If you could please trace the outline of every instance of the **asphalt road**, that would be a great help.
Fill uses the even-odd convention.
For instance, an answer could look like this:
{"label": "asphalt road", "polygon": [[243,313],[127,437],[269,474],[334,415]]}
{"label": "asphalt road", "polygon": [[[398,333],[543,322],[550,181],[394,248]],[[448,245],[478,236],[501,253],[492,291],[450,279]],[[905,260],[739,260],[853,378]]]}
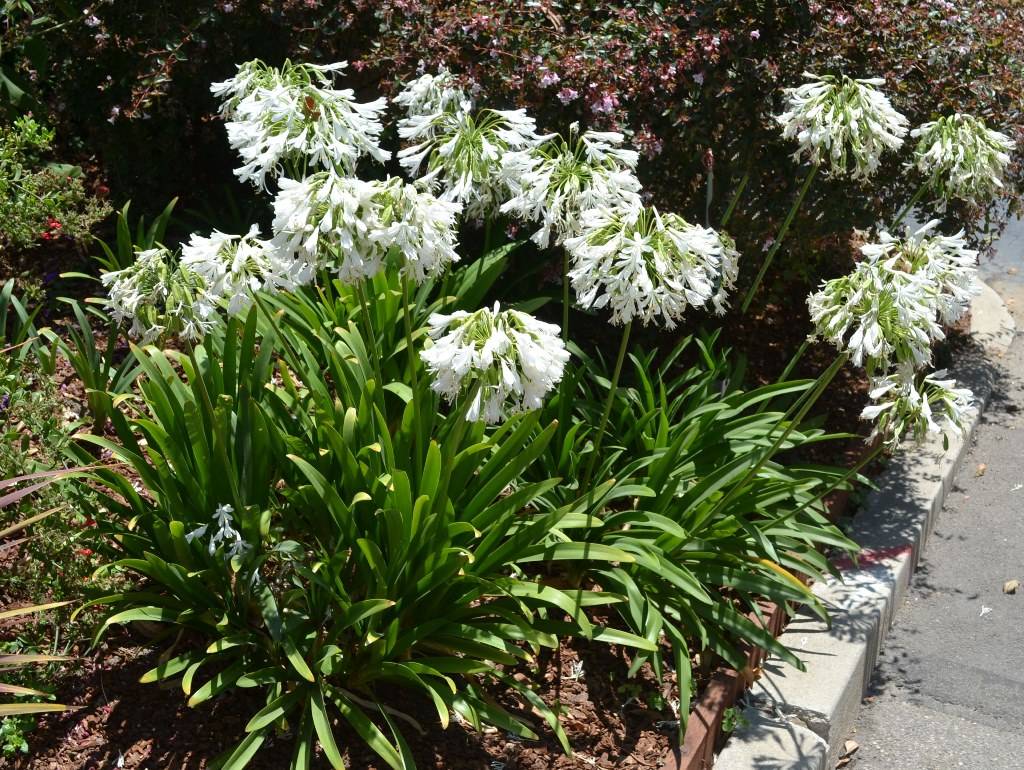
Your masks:
{"label": "asphalt road", "polygon": [[[1001,373],[971,449],[959,469],[957,481],[939,518],[903,607],[899,608],[853,736],[859,747],[844,767],[854,770],[946,770],[951,767],[984,770],[1021,770],[1024,766],[1024,402],[1024,335],[1019,335],[999,364]],[[982,260],[981,275],[1007,302],[1020,330],[1024,330],[1024,222],[1017,221],[1003,234],[993,258]],[[1014,596],[1003,592],[1004,582],[1018,578],[1022,585]]]}

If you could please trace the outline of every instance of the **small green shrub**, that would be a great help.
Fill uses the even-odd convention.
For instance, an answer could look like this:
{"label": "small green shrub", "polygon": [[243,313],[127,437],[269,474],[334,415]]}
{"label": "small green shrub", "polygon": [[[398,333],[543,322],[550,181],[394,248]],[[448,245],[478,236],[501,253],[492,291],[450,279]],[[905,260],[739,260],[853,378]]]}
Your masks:
{"label": "small green shrub", "polygon": [[64,238],[80,241],[86,238],[94,225],[109,214],[109,206],[86,193],[79,168],[44,162],[43,157],[52,147],[54,132],[47,130],[30,117],[20,117],[11,124],[0,128],[0,241],[0,251],[23,250],[43,242]]}

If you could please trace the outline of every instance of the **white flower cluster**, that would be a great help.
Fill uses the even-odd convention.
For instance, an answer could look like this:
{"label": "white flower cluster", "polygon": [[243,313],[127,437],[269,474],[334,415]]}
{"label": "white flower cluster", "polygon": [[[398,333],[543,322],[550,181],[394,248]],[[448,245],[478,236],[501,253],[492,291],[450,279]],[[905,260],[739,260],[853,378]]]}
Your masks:
{"label": "white flower cluster", "polygon": [[[227,546],[226,555],[229,559],[244,555],[251,547],[243,538],[240,532],[233,527],[233,507],[229,504],[217,505],[213,515],[213,519],[216,529],[209,538],[208,545],[208,553],[213,556],[222,543]],[[210,525],[203,525],[185,535],[185,539],[189,543],[198,538],[206,537]]]}
{"label": "white flower cluster", "polygon": [[460,203],[466,216],[476,220],[495,215],[511,194],[508,172],[503,168],[502,159],[508,152],[532,148],[545,138],[537,135],[535,121],[522,110],[499,110],[485,109],[473,114],[459,109],[408,118],[398,129],[399,136],[412,144],[398,152],[401,165],[410,176],[418,178],[419,183],[439,193],[440,199]]}
{"label": "white flower cluster", "polygon": [[887,150],[899,150],[908,131],[908,122],[875,87],[885,84],[882,78],[854,79],[847,77],[820,76],[804,73],[809,82],[797,87],[786,89],[787,110],[775,118],[782,127],[784,139],[796,139],[800,146],[793,157],[800,159],[803,155],[816,166],[828,162],[831,173],[859,178],[869,178],[878,169],[880,156]]}
{"label": "white flower cluster", "polygon": [[457,85],[456,78],[446,70],[442,69],[437,75],[427,73],[405,84],[399,94],[394,97],[393,101],[406,109],[406,117],[399,121],[399,128],[412,126],[419,121],[425,119],[429,120],[439,114],[457,112],[469,113],[473,108],[473,100]]}
{"label": "white flower cluster", "polygon": [[459,258],[455,250],[458,205],[435,197],[394,177],[381,181],[365,181],[322,172],[299,180],[281,179],[279,192],[274,202],[275,244],[292,259],[311,268],[334,267],[342,281],[351,283],[377,275],[392,250],[401,260],[400,271],[419,283],[442,272]]}
{"label": "white flower cluster", "polygon": [[419,354],[433,377],[432,388],[452,403],[460,394],[473,399],[467,407],[466,420],[473,421],[482,419],[490,423],[501,421],[509,415],[539,408],[545,395],[560,381],[569,355],[560,337],[558,327],[538,320],[528,314],[513,310],[500,311],[497,303],[492,310],[484,308],[471,313],[460,311],[447,315],[435,314],[427,321],[433,344]]}
{"label": "white flower cluster", "polygon": [[867,260],[878,262],[895,259],[894,264],[903,271],[922,277],[921,290],[927,294],[941,322],[947,324],[955,323],[964,315],[972,298],[980,291],[977,276],[977,251],[967,247],[963,229],[951,237],[934,232],[939,224],[939,220],[932,220],[911,234],[908,230],[904,238],[897,238],[885,231],[880,234],[878,243],[864,245],[861,250]]}
{"label": "white flower cluster", "polygon": [[908,432],[919,443],[929,434],[938,434],[946,431],[965,432],[965,417],[973,404],[973,394],[969,389],[956,387],[955,379],[944,379],[946,371],[940,370],[919,378],[912,370],[900,369],[893,374],[872,380],[870,397],[874,402],[862,411],[861,418],[877,422],[872,437],[881,435],[890,448],[895,449]]}
{"label": "white flower cluster", "polygon": [[[861,418],[878,420],[875,433],[885,435],[888,446],[896,447],[908,430],[917,438],[949,428],[962,429],[962,417],[971,400],[970,390],[954,388],[954,381],[941,379],[945,372],[919,376],[917,371],[930,364],[932,343],[943,338],[942,323],[953,323],[964,315],[971,298],[978,290],[975,265],[978,253],[966,247],[962,232],[947,237],[934,232],[938,222],[933,220],[912,233],[908,230],[902,239],[883,232],[877,241],[861,248],[864,258],[849,275],[826,282],[819,291],[809,297],[808,304],[816,335],[852,352],[853,363],[865,366],[872,381],[870,396],[876,403],[865,408]],[[932,417],[936,410],[942,419],[937,421]]]}
{"label": "white flower cluster", "polygon": [[897,268],[894,258],[883,260],[864,260],[858,263],[850,274],[825,282],[820,290],[807,299],[815,336],[828,340],[839,349],[849,349],[854,365],[865,366],[870,374],[887,370],[895,361],[917,367],[925,365],[931,360],[931,342],[942,337],[942,331],[935,319],[935,309],[929,301],[923,279]]}
{"label": "white flower cluster", "polygon": [[971,298],[978,292],[975,263],[978,253],[966,247],[962,231],[951,237],[933,233],[938,223],[936,219],[899,239],[884,231],[876,242],[861,247],[864,258],[850,274],[826,282],[807,300],[816,335],[850,351],[855,365],[864,365],[872,376],[893,366],[918,368],[931,362],[931,344],[944,337],[940,323],[953,323],[964,315]]}
{"label": "white flower cluster", "polygon": [[281,68],[270,67],[257,60],[240,65],[235,77],[211,86],[212,93],[223,100],[222,113],[225,117],[229,142],[245,163],[234,172],[240,179],[265,189],[268,176],[274,178],[287,171],[295,173],[308,167],[329,169],[345,175],[353,173],[360,157],[367,155],[382,163],[392,155],[380,147],[381,117],[387,102],[382,98],[366,103],[356,102],[352,89],[334,89],[333,77],[347,66],[344,62],[327,65],[285,63]]}
{"label": "white flower cluster", "polygon": [[582,212],[593,209],[638,208],[642,205],[639,193],[641,186],[634,172],[639,153],[622,147],[623,135],[613,132],[584,131],[581,135],[578,123],[572,123],[568,139],[556,134],[529,150],[505,153],[501,164],[514,195],[502,205],[500,210],[541,224],[541,229],[532,235],[532,240],[544,249],[553,241],[558,244],[580,233]]}
{"label": "white flower cluster", "polygon": [[207,296],[213,301],[226,300],[228,314],[236,315],[247,310],[253,302],[253,293],[259,290],[293,289],[307,280],[305,267],[284,255],[269,242],[260,239],[258,226],[253,225],[246,235],[231,235],[215,231],[208,237],[193,234],[188,244],[182,248],[181,266],[202,278]]}
{"label": "white flower cluster", "polygon": [[712,229],[690,224],[675,214],[661,214],[653,207],[625,210],[596,209],[583,213],[581,235],[567,240],[565,245],[573,259],[569,277],[580,305],[586,308],[610,308],[612,323],[627,324],[638,318],[646,325],[659,318],[666,328],[673,329],[689,307],[704,307],[710,302],[724,310],[724,290],[734,281],[737,261],[734,246]]}
{"label": "white flower cluster", "polygon": [[947,201],[957,198],[982,207],[998,196],[1004,187],[1004,176],[1015,144],[1006,135],[988,128],[982,120],[970,115],[957,113],[922,125],[909,133],[918,140],[913,162],[918,170],[927,176],[930,187],[938,196],[937,207],[943,211]]}
{"label": "white flower cluster", "polygon": [[204,281],[192,272],[182,268],[168,249],[160,247],[137,251],[135,262],[122,270],[106,272],[100,278],[108,293],[105,304],[114,320],[119,323],[131,321],[129,332],[147,344],[166,334],[179,334],[187,339],[198,339],[210,330],[214,323],[216,300],[207,293]]}

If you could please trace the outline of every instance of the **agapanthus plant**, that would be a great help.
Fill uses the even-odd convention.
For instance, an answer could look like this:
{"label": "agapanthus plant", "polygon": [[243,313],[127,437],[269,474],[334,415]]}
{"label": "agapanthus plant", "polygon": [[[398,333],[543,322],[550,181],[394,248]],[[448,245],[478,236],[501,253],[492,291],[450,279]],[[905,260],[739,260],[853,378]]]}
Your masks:
{"label": "agapanthus plant", "polygon": [[502,158],[508,152],[532,148],[545,138],[537,135],[535,121],[522,110],[502,110],[484,109],[472,114],[462,111],[444,111],[405,122],[399,129],[399,136],[412,144],[397,153],[402,167],[421,184],[436,192],[441,199],[460,203],[466,216],[475,219],[484,219],[496,215],[511,193],[508,174],[502,164]]}
{"label": "agapanthus plant", "polygon": [[406,116],[397,123],[400,130],[404,127],[412,128],[417,123],[424,120],[430,121],[440,114],[459,112],[467,113],[473,111],[473,100],[458,84],[457,79],[447,70],[442,69],[435,75],[427,73],[406,83],[392,101],[405,109]]}
{"label": "agapanthus plant", "polygon": [[238,152],[245,164],[234,171],[239,178],[262,188],[269,178],[275,178],[285,173],[298,174],[309,168],[331,169],[341,174],[353,174],[360,158],[365,155],[383,163],[392,155],[380,147],[381,117],[387,106],[383,97],[367,103],[356,102],[352,89],[334,89],[334,78],[348,65],[344,62],[324,65],[285,63],[280,68],[270,67],[257,59],[238,66],[236,77],[211,85],[212,93],[223,100],[221,111],[224,116],[230,145]]}
{"label": "agapanthus plant", "polygon": [[471,400],[465,406],[465,418],[470,421],[482,419],[490,423],[503,421],[513,414],[538,409],[542,404],[544,396],[560,381],[569,355],[559,335],[558,327],[541,321],[528,314],[514,310],[500,310],[496,303],[493,309],[484,308],[474,312],[458,311],[448,315],[433,314],[427,323],[433,344],[419,353],[433,379],[431,388],[451,403],[461,396]]}
{"label": "agapanthus plant", "polygon": [[300,180],[282,179],[274,205],[274,244],[295,259],[314,268],[336,269],[342,281],[352,283],[375,276],[382,268],[391,250],[401,258],[401,273],[419,282],[440,273],[459,258],[455,250],[458,204],[439,199],[394,177],[381,181],[367,181],[321,172]]}
{"label": "agapanthus plant", "polygon": [[855,79],[844,76],[819,76],[805,72],[808,82],[798,87],[786,89],[786,110],[775,119],[783,128],[783,138],[796,140],[800,146],[793,156],[798,159],[805,158],[815,166],[826,165],[830,173],[866,179],[874,174],[885,151],[899,149],[908,130],[908,120],[894,109],[887,97],[875,88],[886,82],[880,78]]}
{"label": "agapanthus plant", "polygon": [[967,247],[963,230],[949,237],[935,232],[939,220],[932,220],[912,233],[908,231],[902,239],[885,232],[880,233],[878,242],[864,245],[860,249],[868,261],[892,261],[895,268],[925,278],[923,288],[932,298],[937,315],[944,324],[956,323],[966,311],[971,299],[979,290],[976,267],[978,252]]}
{"label": "agapanthus plant", "polygon": [[942,212],[948,200],[959,199],[981,207],[998,197],[1004,187],[1004,176],[1015,144],[1006,135],[988,128],[982,120],[970,115],[956,113],[922,125],[909,132],[911,136],[918,139],[913,164],[926,178],[925,186],[936,196],[935,206]]}
{"label": "agapanthus plant", "polygon": [[876,422],[873,436],[881,436],[885,445],[891,449],[897,448],[904,436],[909,435],[919,442],[930,434],[943,434],[948,431],[965,433],[965,419],[973,403],[973,394],[969,389],[957,387],[954,379],[941,379],[947,375],[944,369],[920,376],[907,367],[899,367],[894,373],[872,380],[869,396],[874,403],[864,408],[860,417]]}
{"label": "agapanthus plant", "polygon": [[502,213],[511,213],[542,226],[531,238],[542,248],[548,247],[552,241],[559,244],[580,234],[582,212],[594,209],[637,208],[641,206],[640,192],[641,186],[635,174],[638,152],[622,147],[624,137],[616,132],[581,131],[578,123],[572,123],[568,139],[557,134],[529,150],[506,153],[501,161],[514,195],[501,206]]}
{"label": "agapanthus plant", "polygon": [[293,289],[309,280],[309,270],[307,265],[290,257],[272,244],[260,238],[258,226],[253,225],[245,235],[232,235],[215,231],[209,236],[193,234],[189,242],[182,247],[181,265],[203,279],[208,296],[217,298],[226,303],[227,312],[232,316],[247,311],[253,301],[253,294],[259,290]]}
{"label": "agapanthus plant", "polygon": [[596,209],[583,213],[581,234],[564,243],[573,260],[569,276],[580,306],[594,309],[609,308],[613,324],[628,324],[637,319],[646,325],[655,321],[672,330],[690,307],[702,308],[717,298],[716,306],[724,309],[724,300],[719,294],[723,286],[734,280],[735,250],[729,240],[729,276],[723,275],[723,238],[714,230],[689,223],[676,214],[663,214],[651,207],[632,209]]}
{"label": "agapanthus plant", "polygon": [[191,340],[199,339],[210,330],[216,319],[217,298],[209,294],[204,279],[180,265],[172,252],[163,246],[136,252],[136,260],[125,269],[103,273],[101,280],[109,295],[104,303],[117,323],[130,322],[129,332],[146,344],[167,335],[178,335]]}
{"label": "agapanthus plant", "polygon": [[229,504],[217,505],[213,516],[214,530],[209,533],[210,525],[203,525],[185,534],[185,540],[190,543],[197,539],[206,538],[208,533],[207,550],[212,557],[221,546],[226,548],[225,554],[229,559],[244,555],[251,547],[235,527],[233,518],[234,508]]}
{"label": "agapanthus plant", "polygon": [[918,369],[931,360],[931,343],[944,335],[936,320],[936,310],[926,277],[899,269],[897,255],[882,259],[860,261],[851,273],[823,283],[822,288],[807,299],[815,336],[828,340],[838,348],[849,352],[855,365],[866,367],[870,376],[888,370],[894,362]]}
{"label": "agapanthus plant", "polygon": [[846,76],[817,76],[810,73],[803,74],[810,81],[798,87],[786,89],[786,111],[775,118],[782,127],[783,138],[796,140],[799,146],[793,157],[799,161],[804,158],[812,164],[788,213],[740,307],[745,313],[780,247],[819,169],[823,167],[831,174],[865,179],[875,174],[884,151],[900,149],[908,129],[908,122],[875,87],[885,84],[883,78],[853,79]]}

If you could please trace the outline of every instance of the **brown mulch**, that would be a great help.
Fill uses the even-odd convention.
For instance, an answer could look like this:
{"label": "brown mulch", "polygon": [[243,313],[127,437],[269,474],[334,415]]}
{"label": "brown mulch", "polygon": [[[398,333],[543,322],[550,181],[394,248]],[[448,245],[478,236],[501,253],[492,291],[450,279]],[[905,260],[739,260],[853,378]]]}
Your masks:
{"label": "brown mulch", "polygon": [[[666,703],[675,694],[670,673],[662,690],[646,666],[635,679],[627,679],[628,657],[621,649],[607,645],[571,642],[540,657],[541,695],[548,704],[563,704],[562,722],[575,755],[567,757],[541,717],[530,715],[524,703],[504,694],[497,695],[505,707],[528,717],[541,740],[524,740],[491,727],[481,735],[454,720],[442,731],[431,706],[405,691],[396,694],[393,701],[428,729],[421,735],[411,728],[404,731],[420,770],[574,770],[659,768],[675,733],[674,717],[668,708],[660,711],[647,704],[659,693]],[[158,653],[120,638],[121,645],[105,649],[95,658],[83,660],[79,671],[68,677],[58,697],[78,710],[64,714],[43,715],[30,739],[34,750],[30,756],[0,761],[0,767],[15,770],[202,770],[211,759],[240,740],[249,717],[264,705],[258,690],[233,690],[194,709],[187,707],[179,683],[139,685],[138,678],[157,663]],[[335,731],[349,769],[388,770],[388,766],[342,725]],[[291,761],[291,737],[279,736],[266,743],[249,766],[255,770],[281,770]],[[312,763],[315,770],[329,767],[322,754]],[[525,678],[527,666],[514,673]]]}

